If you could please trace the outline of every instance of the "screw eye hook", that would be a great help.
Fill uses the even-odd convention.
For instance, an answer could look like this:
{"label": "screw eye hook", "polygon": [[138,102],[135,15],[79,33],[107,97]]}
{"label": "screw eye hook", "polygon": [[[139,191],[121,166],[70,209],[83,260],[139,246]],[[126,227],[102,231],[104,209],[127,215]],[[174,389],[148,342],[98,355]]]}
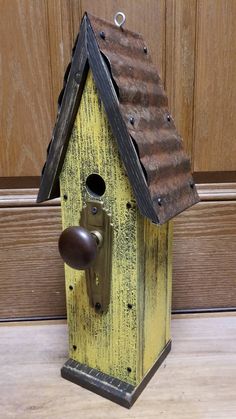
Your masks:
{"label": "screw eye hook", "polygon": [[117,12],[114,18],[114,22],[116,25],[117,26],[121,28],[122,29],[124,24],[126,20],[126,17],[124,13],[122,12]]}

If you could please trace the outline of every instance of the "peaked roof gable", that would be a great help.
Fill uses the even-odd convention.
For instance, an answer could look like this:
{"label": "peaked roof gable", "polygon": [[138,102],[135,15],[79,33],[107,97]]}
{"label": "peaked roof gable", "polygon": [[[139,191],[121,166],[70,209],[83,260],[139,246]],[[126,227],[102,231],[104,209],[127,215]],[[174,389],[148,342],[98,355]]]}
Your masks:
{"label": "peaked roof gable", "polygon": [[161,224],[195,203],[199,200],[197,193],[190,171],[190,162],[183,151],[182,140],[178,134],[167,108],[167,98],[159,76],[151,61],[149,54],[141,35],[119,28],[101,19],[85,14],[82,21],[80,32],[75,45],[70,69],[65,74],[65,86],[59,98],[59,110],[45,167],[43,173],[38,198],[38,202],[59,196],[59,178],[71,133],[79,106],[89,66],[91,68],[97,89],[104,106],[113,134],[117,141],[119,151],[136,198],[141,213],[155,223]]}

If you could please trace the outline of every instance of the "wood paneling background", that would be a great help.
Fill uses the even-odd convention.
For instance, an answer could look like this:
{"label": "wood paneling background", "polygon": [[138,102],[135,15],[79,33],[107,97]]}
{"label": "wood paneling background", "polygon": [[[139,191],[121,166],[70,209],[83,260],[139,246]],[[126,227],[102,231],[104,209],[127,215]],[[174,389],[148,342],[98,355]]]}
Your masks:
{"label": "wood paneling background", "polygon": [[1,106],[0,143],[0,153],[1,157],[0,176],[38,176],[45,153],[45,149],[51,130],[53,114],[52,109],[53,99],[49,56],[50,57],[46,3],[39,0],[34,1],[15,1],[1,0],[0,5],[1,24],[0,29],[0,61],[1,71],[0,100]]}
{"label": "wood paneling background", "polygon": [[[57,98],[63,83],[63,75],[71,54],[71,49],[78,31],[81,18],[85,10],[112,21],[115,13],[120,10],[127,14],[125,27],[142,33],[165,84],[169,97],[170,107],[192,160],[192,167],[197,181],[204,182],[199,188],[203,202],[176,218],[174,242],[174,272],[173,305],[175,309],[182,309],[236,306],[236,241],[236,152],[234,106],[236,99],[236,78],[235,74],[236,58],[236,2],[232,0],[132,0],[0,0],[0,105],[1,113],[0,136],[0,287],[3,302],[0,306],[0,317],[56,316],[65,314],[63,268],[57,253],[57,239],[60,229],[60,213],[58,203],[49,203],[36,207],[34,201],[36,193],[28,188],[38,184],[57,110]],[[214,180],[220,184],[210,184]]]}
{"label": "wood paneling background", "polygon": [[142,33],[151,51],[152,57],[165,83],[170,102],[170,106],[186,145],[187,150],[192,158],[192,167],[195,172],[205,174],[205,183],[211,179],[211,172],[221,173],[221,181],[227,180],[226,172],[233,176],[236,172],[235,157],[236,152],[234,106],[236,99],[236,78],[235,74],[236,54],[236,28],[234,23],[236,15],[236,4],[234,0],[142,0],[138,1],[82,0],[0,0],[1,25],[0,30],[0,101],[1,107],[0,144],[1,161],[0,170],[0,179],[12,177],[25,177],[25,184],[27,188],[27,177],[38,176],[45,158],[45,150],[49,141],[56,114],[57,98],[62,86],[63,75],[71,54],[71,49],[78,30],[81,18],[85,10],[112,21],[116,10],[124,10],[127,19],[125,27]]}
{"label": "wood paneling background", "polygon": [[[1,242],[0,253],[0,293],[1,297],[0,312],[0,319],[11,318],[21,318],[66,316],[65,305],[64,274],[63,263],[59,256],[57,248],[57,242],[61,229],[61,219],[59,201],[52,202],[50,206],[46,205],[35,206],[36,190],[32,190],[27,196],[16,191],[11,196],[8,190],[5,195],[0,196],[0,238]],[[174,226],[173,259],[173,310],[180,310],[236,307],[236,259],[235,255],[236,243],[236,199],[236,189],[231,189],[227,196],[228,201],[217,201],[217,187],[211,197],[215,201],[202,202],[175,218]],[[204,197],[204,188],[200,192]]]}
{"label": "wood paneling background", "polygon": [[173,307],[175,310],[182,309],[215,308],[236,307],[236,233],[236,201],[212,201],[208,202],[202,202],[178,216],[175,221],[173,249]]}
{"label": "wood paneling background", "polygon": [[1,246],[0,251],[0,276],[1,280],[0,285],[1,300],[0,311],[0,318],[33,317],[44,317],[59,316],[65,314],[65,302],[63,265],[58,254],[57,247],[57,239],[61,226],[60,208],[56,207],[45,207],[41,208],[33,207],[19,207],[15,208],[0,208],[0,215]]}
{"label": "wood paneling background", "polygon": [[235,107],[236,99],[236,74],[235,70],[236,60],[236,27],[235,23],[236,13],[236,4],[235,0],[199,0],[197,4],[196,39],[195,62],[195,79],[194,124],[193,165],[195,171],[199,172],[216,171],[236,171],[236,141],[235,137],[236,129]]}
{"label": "wood paneling background", "polygon": [[166,0],[166,76],[165,80],[167,93],[171,110],[175,119],[176,124],[184,140],[186,150],[191,158],[192,156],[193,134],[194,100],[194,86],[195,64],[195,57],[194,53],[195,45],[195,32],[196,10],[196,0]]}

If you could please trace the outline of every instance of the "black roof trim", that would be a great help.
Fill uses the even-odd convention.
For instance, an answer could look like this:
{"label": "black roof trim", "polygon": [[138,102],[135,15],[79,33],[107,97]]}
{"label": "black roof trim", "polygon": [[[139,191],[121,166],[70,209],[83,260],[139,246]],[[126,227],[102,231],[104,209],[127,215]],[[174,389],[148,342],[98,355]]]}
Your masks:
{"label": "black roof trim", "polygon": [[65,86],[59,96],[61,103],[59,105],[56,123],[53,131],[52,138],[48,151],[47,161],[43,169],[40,187],[37,199],[37,203],[52,199],[60,196],[59,177],[62,167],[67,149],[68,143],[72,130],[80,102],[88,70],[88,66],[86,42],[87,17],[85,15],[82,21],[79,35],[73,50],[73,55],[70,69],[67,80],[65,80]]}

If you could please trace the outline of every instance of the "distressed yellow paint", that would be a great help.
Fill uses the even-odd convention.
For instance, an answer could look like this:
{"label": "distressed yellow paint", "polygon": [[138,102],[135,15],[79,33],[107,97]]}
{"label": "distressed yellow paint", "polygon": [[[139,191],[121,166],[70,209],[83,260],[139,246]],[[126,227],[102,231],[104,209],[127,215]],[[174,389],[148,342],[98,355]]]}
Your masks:
{"label": "distressed yellow paint", "polygon": [[[103,107],[98,96],[91,71],[89,71],[81,102],[72,133],[60,178],[63,228],[73,225],[79,225],[81,209],[89,199],[103,201],[103,206],[111,215],[114,231],[112,265],[111,299],[108,311],[104,314],[98,314],[89,305],[86,287],[85,273],[65,266],[66,282],[67,310],[68,317],[70,357],[80,362],[135,385],[141,381],[145,373],[153,364],[169,339],[169,323],[170,299],[170,265],[168,268],[168,249],[170,250],[168,238],[168,224],[162,227],[157,227],[140,215],[119,155],[116,142],[113,136]],[[106,193],[100,198],[93,198],[86,189],[86,177],[92,173],[99,173],[106,182]],[[131,203],[131,208],[127,208],[127,203]],[[132,304],[132,309],[128,308],[128,304]],[[126,368],[132,368],[130,373]]]}
{"label": "distressed yellow paint", "polygon": [[144,279],[145,283],[144,302],[145,309],[144,312],[144,341],[143,364],[143,371],[144,375],[148,371],[160,354],[168,341],[170,340],[170,322],[171,300],[171,243],[172,239],[171,234],[171,224],[170,222],[158,227],[152,224],[148,219],[144,221],[145,270]]}
{"label": "distressed yellow paint", "polygon": [[168,242],[167,246],[168,246],[167,267],[167,296],[166,317],[166,342],[168,342],[171,338],[171,327],[170,329],[171,322],[171,318],[172,298],[172,252],[173,232],[173,223],[171,220],[168,224]]}

